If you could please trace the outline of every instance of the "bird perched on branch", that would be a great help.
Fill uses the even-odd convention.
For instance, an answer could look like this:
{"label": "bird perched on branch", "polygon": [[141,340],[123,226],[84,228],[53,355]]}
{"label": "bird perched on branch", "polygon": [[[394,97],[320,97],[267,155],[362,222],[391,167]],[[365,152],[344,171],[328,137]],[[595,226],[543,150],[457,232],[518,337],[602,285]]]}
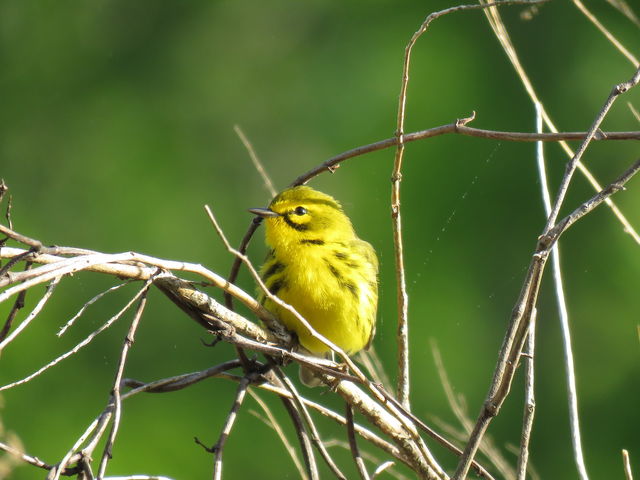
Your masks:
{"label": "bird perched on branch", "polygon": [[[266,242],[270,250],[261,271],[261,276],[269,292],[293,307],[310,325],[315,331],[348,353],[353,354],[369,346],[374,335],[377,304],[377,284],[378,262],[375,251],[370,244],[358,238],[349,219],[338,202],[332,197],[306,186],[296,186],[283,191],[274,198],[268,208],[254,208],[249,211],[264,218],[266,225]],[[310,353],[319,356],[327,356],[332,350],[312,334],[309,330],[292,312],[278,304],[260,290],[259,301],[289,329],[297,335],[300,345]],[[301,378],[304,383],[312,386],[320,383],[309,370],[301,369]]]}

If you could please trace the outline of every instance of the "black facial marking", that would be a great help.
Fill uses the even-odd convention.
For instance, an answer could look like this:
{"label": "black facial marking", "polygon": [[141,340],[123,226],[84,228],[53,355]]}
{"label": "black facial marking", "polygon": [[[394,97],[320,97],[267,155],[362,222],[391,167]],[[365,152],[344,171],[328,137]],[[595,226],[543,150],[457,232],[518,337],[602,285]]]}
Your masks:
{"label": "black facial marking", "polygon": [[286,214],[282,217],[286,223],[292,228],[298,231],[305,231],[309,228],[308,224],[300,224],[293,221],[291,219],[288,214]]}
{"label": "black facial marking", "polygon": [[324,245],[325,243],[323,240],[319,239],[304,239],[300,240],[301,245],[302,244],[303,244]]}

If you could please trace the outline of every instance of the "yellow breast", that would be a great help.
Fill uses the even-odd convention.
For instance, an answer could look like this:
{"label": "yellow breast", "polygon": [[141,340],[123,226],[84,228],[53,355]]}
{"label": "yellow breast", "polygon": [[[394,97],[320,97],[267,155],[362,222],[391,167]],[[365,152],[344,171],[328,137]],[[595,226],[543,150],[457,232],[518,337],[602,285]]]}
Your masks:
{"label": "yellow breast", "polygon": [[[357,237],[349,220],[336,200],[329,196],[305,186],[285,190],[273,199],[268,209],[251,209],[253,213],[263,216],[266,221],[266,241],[271,250],[261,270],[262,277],[270,292],[297,310],[317,332],[349,353],[354,353],[368,346],[374,334],[377,305],[377,281],[378,263],[373,247]],[[308,329],[288,310],[278,305],[259,291],[260,301],[280,319],[285,326],[297,334],[300,344],[312,353],[324,353],[330,349],[312,335]]]}

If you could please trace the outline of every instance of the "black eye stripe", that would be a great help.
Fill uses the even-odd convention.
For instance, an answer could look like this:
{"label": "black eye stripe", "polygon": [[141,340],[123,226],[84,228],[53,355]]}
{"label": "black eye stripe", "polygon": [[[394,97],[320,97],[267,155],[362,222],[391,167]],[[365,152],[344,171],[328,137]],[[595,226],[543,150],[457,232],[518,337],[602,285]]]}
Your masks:
{"label": "black eye stripe", "polygon": [[286,223],[292,228],[298,231],[304,231],[308,230],[309,226],[308,224],[300,224],[293,221],[289,216],[289,214],[286,214],[282,217]]}

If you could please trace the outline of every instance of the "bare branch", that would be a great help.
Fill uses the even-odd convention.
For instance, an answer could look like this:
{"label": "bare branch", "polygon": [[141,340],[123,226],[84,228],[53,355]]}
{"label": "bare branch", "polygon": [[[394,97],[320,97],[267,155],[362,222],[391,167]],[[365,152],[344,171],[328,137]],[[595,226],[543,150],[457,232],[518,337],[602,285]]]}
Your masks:
{"label": "bare branch", "polygon": [[[466,477],[471,461],[491,420],[496,416],[509,391],[527,333],[530,320],[535,306],[543,272],[549,254],[549,250],[555,243],[562,232],[566,231],[566,226],[570,222],[567,218],[554,227],[558,212],[566,194],[570,180],[581,157],[584,153],[592,137],[617,97],[637,84],[640,80],[640,68],[630,80],[615,86],[594,121],[587,136],[573,158],[568,164],[551,213],[532,259],[523,287],[514,309],[509,327],[501,348],[499,359],[492,380],[490,389],[468,443],[453,478],[459,480]],[[593,201],[587,209],[592,209],[622,187],[621,178],[597,196],[599,201]],[[626,182],[640,167],[640,161],[621,176]],[[577,216],[571,218],[579,218],[583,215]]]}
{"label": "bare branch", "polygon": [[346,480],[345,476],[337,466],[323,444],[316,426],[307,408],[297,390],[289,378],[285,376],[281,369],[276,367],[274,370],[279,379],[289,392],[296,407],[302,416],[309,431],[312,443],[316,447],[331,470],[338,479]]}
{"label": "bare branch", "polygon": [[370,477],[367,471],[360,453],[355,436],[353,414],[352,406],[346,402],[345,407],[346,413],[345,417],[347,422],[347,429],[350,448],[359,473],[362,480],[370,480]]}
{"label": "bare branch", "polygon": [[87,345],[97,336],[109,327],[123,315],[130,307],[147,289],[143,287],[123,308],[100,327],[89,335],[70,350],[56,358],[33,373],[22,379],[0,387],[0,391],[7,390],[30,381],[45,371],[74,354]]}
{"label": "bare branch", "polygon": [[220,434],[219,438],[214,447],[208,450],[214,453],[214,472],[213,476],[214,480],[221,480],[222,476],[222,455],[224,447],[235,422],[238,412],[244,400],[250,380],[248,377],[244,377],[239,384],[235,399],[224,426]]}
{"label": "bare branch", "polygon": [[113,420],[110,433],[104,448],[98,472],[98,480],[102,480],[106,471],[107,463],[112,457],[112,450],[119,427],[122,410],[122,402],[120,388],[128,353],[135,340],[135,335],[143,312],[146,306],[148,291],[153,279],[149,279],[145,284],[140,300],[129,329],[124,341],[112,390],[111,399],[109,403],[113,405]]}
{"label": "bare branch", "polygon": [[371,478],[373,480],[386,470],[394,465],[394,462],[390,461],[387,461],[378,466],[372,475]]}
{"label": "bare branch", "polygon": [[[558,243],[553,246],[551,255],[553,270],[553,276],[560,321],[563,337],[565,367],[572,441],[575,460],[581,479],[588,479],[581,442],[576,384],[568,311],[565,298],[560,259],[560,249]],[[548,217],[551,213],[551,198],[547,179],[543,145],[539,141],[537,147],[537,163],[545,212]],[[527,408],[531,410],[529,421],[525,415],[525,428],[522,436],[531,429],[535,404],[533,396],[533,357],[528,361],[530,372],[530,392],[527,396]],[[522,465],[519,461],[519,474],[523,480],[526,473],[526,448],[521,448]],[[540,104],[536,104],[537,118],[537,129],[542,130],[542,108]],[[529,354],[533,355],[534,340],[529,338]],[[532,336],[536,318],[532,317],[529,337]]]}
{"label": "bare branch", "polygon": [[43,296],[34,308],[20,325],[19,325],[0,342],[0,354],[7,345],[11,342],[31,323],[44,307],[47,302],[50,298],[61,279],[61,277],[56,277],[52,279]]}
{"label": "bare branch", "polygon": [[308,475],[311,480],[319,480],[319,475],[317,465],[310,440],[303,421],[293,402],[290,398],[281,397],[281,400],[292,421],[300,443]]}
{"label": "bare branch", "polygon": [[85,312],[88,307],[100,299],[107,294],[116,290],[128,284],[128,282],[115,285],[104,291],[99,293],[83,305],[80,309],[65,325],[61,327],[57,334],[58,337],[61,337],[74,323]]}
{"label": "bare branch", "polygon": [[[499,13],[499,9],[492,8],[483,10],[493,30],[500,43],[512,64],[526,91],[534,104],[543,105],[535,91],[531,82],[520,61]],[[635,230],[622,212],[612,200],[607,199],[606,203],[623,227],[625,232],[632,236],[633,240],[640,246],[640,236]],[[601,191],[602,187],[596,179],[582,163],[578,162],[577,167],[592,186],[595,191]],[[546,111],[542,106],[542,116],[547,128],[553,132],[559,132]],[[575,153],[564,140],[560,140],[560,145],[569,158],[573,158]],[[598,136],[598,131],[596,131],[594,139]]]}
{"label": "bare branch", "polygon": [[[2,330],[0,330],[0,342],[4,341],[9,333],[13,324],[14,319],[20,309],[24,308],[24,304],[26,296],[26,291],[22,291],[18,295],[8,315]],[[31,268],[33,264],[30,262],[25,262],[25,271]]]}
{"label": "bare branch", "polygon": [[517,467],[517,480],[526,480],[527,469],[529,456],[529,445],[535,413],[534,370],[535,335],[536,317],[535,312],[532,317],[527,340],[526,353],[522,352],[525,359],[525,366],[526,370],[525,377],[525,401],[523,419],[523,423]]}
{"label": "bare branch", "polygon": [[[15,448],[10,445],[0,442],[0,450],[4,451],[10,454],[24,462],[32,465],[39,468],[47,470],[51,470],[55,467],[48,464],[36,457],[31,456]],[[67,469],[61,474],[68,476],[76,475],[79,471],[78,468],[70,468],[72,469]]]}
{"label": "bare branch", "polygon": [[624,47],[610,31],[590,12],[580,0],[572,0],[574,4],[578,9],[607,39],[634,67],[639,67],[640,63],[636,57]]}
{"label": "bare branch", "polygon": [[272,197],[274,197],[277,192],[272,182],[270,177],[266,171],[262,163],[256,153],[251,143],[246,136],[242,130],[239,125],[234,125],[234,130],[242,142],[246,149],[256,169],[262,178],[264,182],[265,186]]}
{"label": "bare branch", "polygon": [[266,419],[260,418],[270,427],[274,430],[280,439],[293,462],[301,478],[305,478],[306,474],[303,466],[293,446],[288,439],[282,428],[269,407],[251,387],[248,391],[249,395],[255,400],[268,417]]}

